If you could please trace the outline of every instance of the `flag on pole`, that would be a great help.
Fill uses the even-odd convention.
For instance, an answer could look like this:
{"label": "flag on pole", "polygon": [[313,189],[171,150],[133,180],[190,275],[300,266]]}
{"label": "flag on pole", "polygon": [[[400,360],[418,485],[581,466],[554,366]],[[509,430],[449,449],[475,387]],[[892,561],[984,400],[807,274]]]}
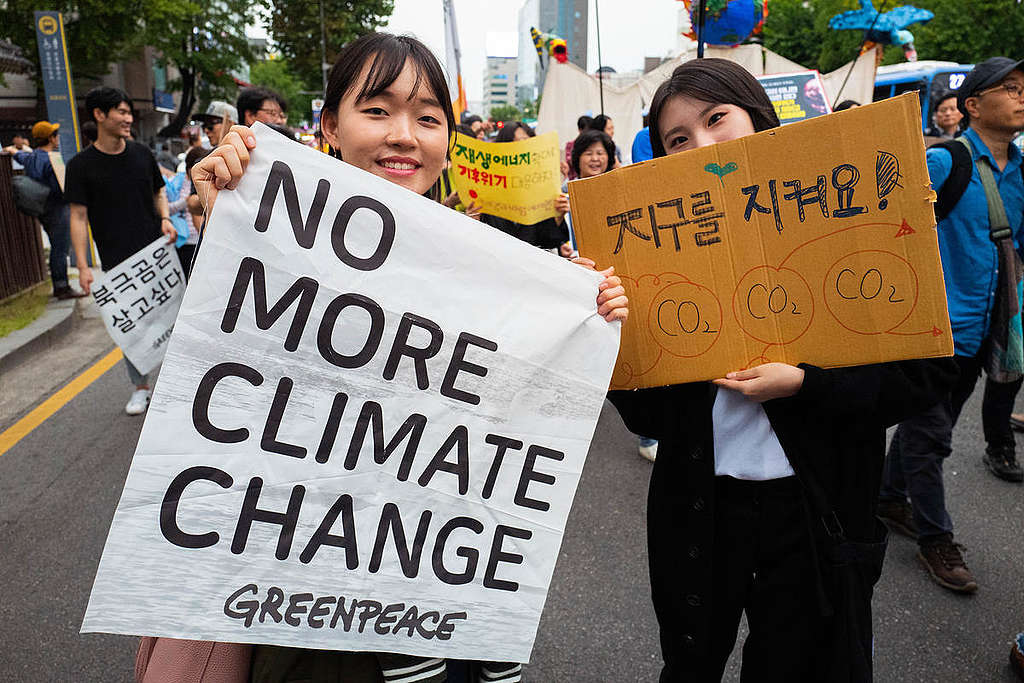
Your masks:
{"label": "flag on pole", "polygon": [[459,41],[453,0],[444,0],[444,12],[447,82],[457,122],[461,115],[467,108],[467,102],[461,75],[461,49]]}

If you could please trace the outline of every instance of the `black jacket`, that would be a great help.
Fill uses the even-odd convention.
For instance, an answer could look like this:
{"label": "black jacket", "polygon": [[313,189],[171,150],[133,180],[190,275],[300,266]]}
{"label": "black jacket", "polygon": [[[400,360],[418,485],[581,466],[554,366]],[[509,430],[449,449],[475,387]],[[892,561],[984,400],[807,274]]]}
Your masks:
{"label": "black jacket", "polygon": [[561,245],[569,240],[568,228],[564,220],[560,225],[552,217],[535,224],[522,224],[503,218],[488,214],[481,214],[480,218],[482,222],[537,247],[545,249],[556,249]]}
{"label": "black jacket", "polygon": [[[875,514],[885,447],[885,429],[934,404],[948,394],[957,376],[956,364],[949,358],[898,362],[827,370],[807,365],[802,389],[793,397],[765,402],[763,407],[801,485],[808,511],[808,531],[814,540],[819,562],[819,591],[822,613],[828,616],[842,599],[828,574],[826,552],[829,537],[808,498],[807,479],[812,476],[818,483],[850,541],[878,541]],[[675,661],[675,676],[688,681],[685,652],[692,648],[707,649],[712,609],[712,552],[714,539],[714,463],[712,421],[715,385],[702,382],[630,391],[612,391],[608,395],[632,433],[659,439],[658,455],[652,475],[648,503],[648,540],[652,596],[660,627],[665,664]],[[867,600],[877,572],[867,586]]]}

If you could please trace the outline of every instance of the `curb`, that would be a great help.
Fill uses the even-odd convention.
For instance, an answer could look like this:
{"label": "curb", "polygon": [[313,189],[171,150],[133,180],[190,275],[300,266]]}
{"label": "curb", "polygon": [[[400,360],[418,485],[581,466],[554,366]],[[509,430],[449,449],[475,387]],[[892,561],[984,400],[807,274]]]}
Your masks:
{"label": "curb", "polygon": [[24,328],[15,331],[0,339],[0,373],[4,372],[39,350],[47,348],[69,331],[73,325],[76,303],[76,299],[49,301],[45,310],[41,316]]}

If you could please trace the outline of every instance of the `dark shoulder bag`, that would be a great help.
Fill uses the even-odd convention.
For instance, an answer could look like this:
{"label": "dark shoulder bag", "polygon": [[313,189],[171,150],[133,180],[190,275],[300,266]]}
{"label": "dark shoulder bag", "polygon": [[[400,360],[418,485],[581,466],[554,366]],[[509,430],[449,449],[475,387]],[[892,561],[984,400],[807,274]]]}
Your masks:
{"label": "dark shoulder bag", "polygon": [[12,184],[15,204],[19,211],[33,217],[41,217],[44,213],[51,190],[47,185],[26,175],[17,175],[12,178]]}

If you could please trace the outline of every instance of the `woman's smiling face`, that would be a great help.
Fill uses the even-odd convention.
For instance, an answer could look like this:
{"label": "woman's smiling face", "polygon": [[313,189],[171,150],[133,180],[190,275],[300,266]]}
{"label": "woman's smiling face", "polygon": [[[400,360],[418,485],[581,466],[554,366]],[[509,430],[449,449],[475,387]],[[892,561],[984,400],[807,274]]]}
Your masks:
{"label": "woman's smiling face", "polygon": [[448,151],[449,137],[444,110],[426,86],[426,78],[418,78],[414,65],[409,60],[396,80],[382,94],[359,101],[355,100],[373,60],[369,60],[360,77],[343,97],[335,113],[325,112],[323,130],[328,143],[340,152],[343,161],[421,194],[429,190],[442,172]]}
{"label": "woman's smiling face", "polygon": [[607,170],[609,157],[604,146],[599,140],[593,143],[580,155],[579,162],[580,178],[586,178],[599,175]]}

